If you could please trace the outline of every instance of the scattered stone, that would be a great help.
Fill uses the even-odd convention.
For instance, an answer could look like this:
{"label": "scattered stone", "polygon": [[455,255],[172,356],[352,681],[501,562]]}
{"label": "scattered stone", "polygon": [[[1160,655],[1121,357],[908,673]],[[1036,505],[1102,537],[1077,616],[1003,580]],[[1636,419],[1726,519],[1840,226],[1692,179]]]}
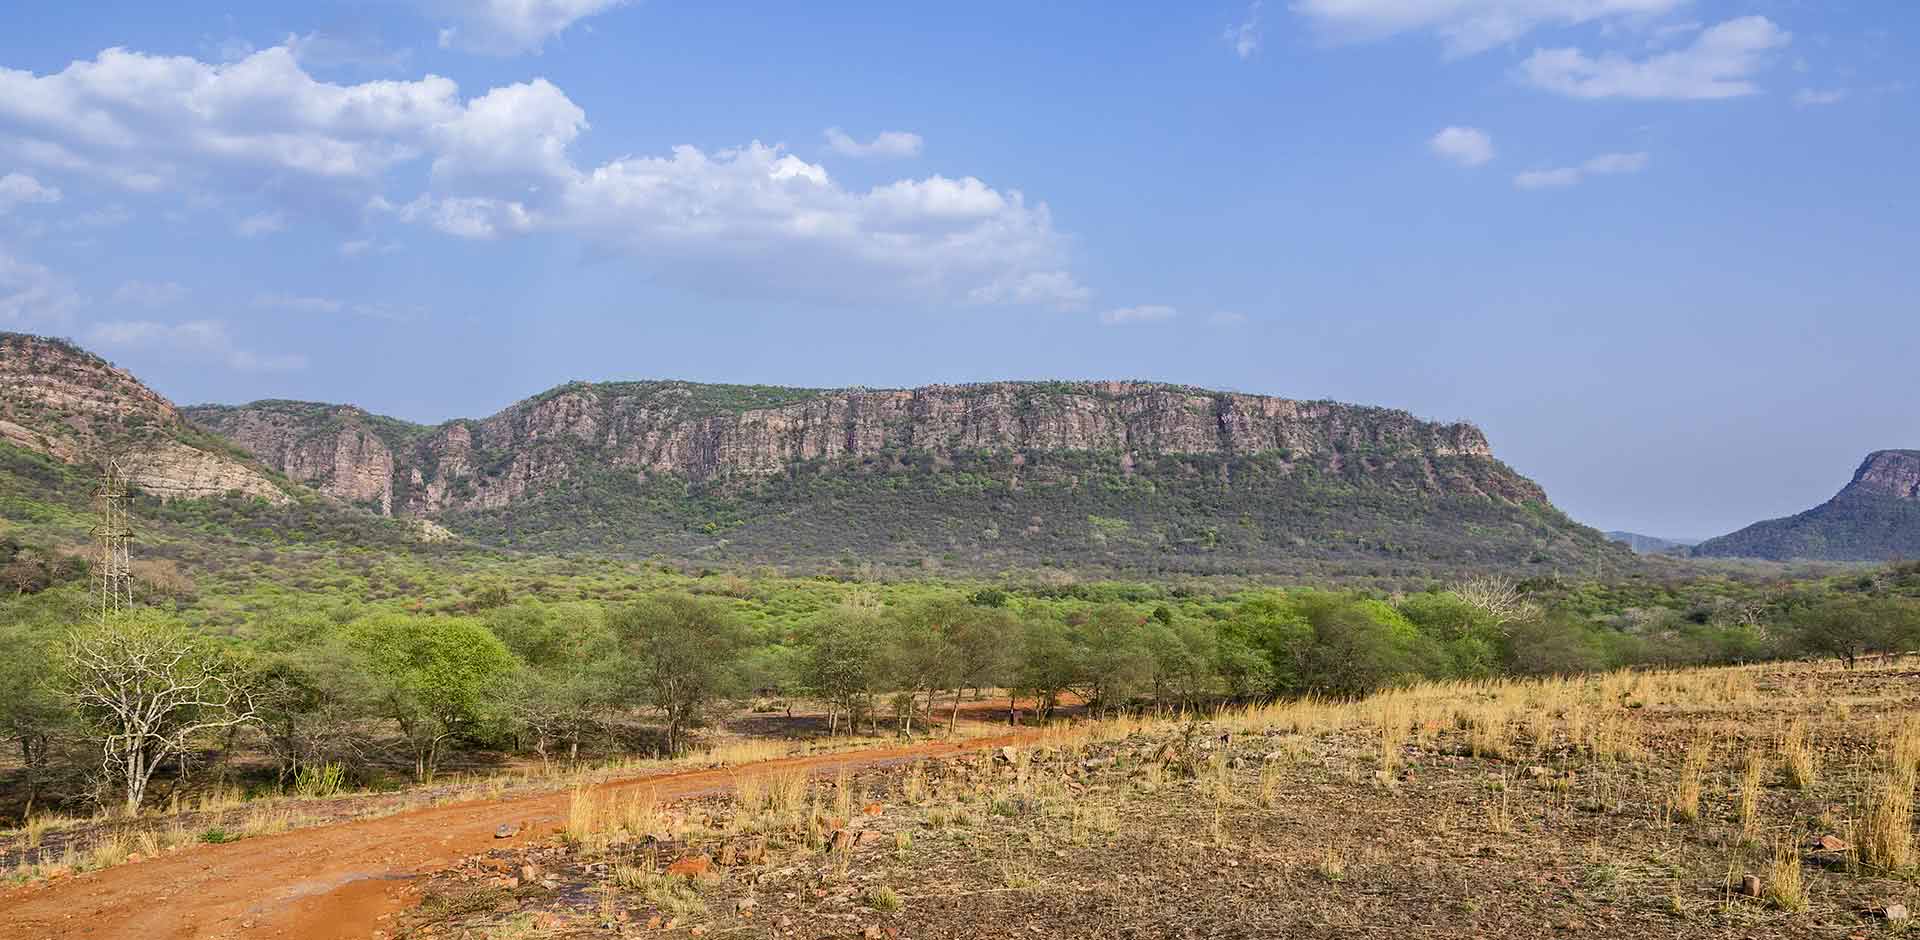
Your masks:
{"label": "scattered stone", "polygon": [[520,870],[520,881],[530,883],[538,880],[540,876],[540,870],[535,866],[529,863],[522,866]]}
{"label": "scattered stone", "polygon": [[1851,849],[1851,844],[1836,835],[1828,834],[1819,837],[1815,842],[1816,847],[1822,851],[1833,852],[1844,852]]}
{"label": "scattered stone", "polygon": [[1891,923],[1906,922],[1911,916],[1909,910],[1903,903],[1893,903],[1886,906],[1882,912],[1883,917]]}
{"label": "scattered stone", "polygon": [[744,854],[744,861],[750,865],[759,865],[765,863],[767,852],[767,840],[764,836],[755,839],[748,847]]}
{"label": "scattered stone", "polygon": [[659,930],[663,923],[663,917],[657,914],[650,917],[646,923],[646,928],[650,930]]}
{"label": "scattered stone", "polygon": [[871,829],[861,830],[856,841],[856,845],[861,846],[866,846],[876,844],[881,841],[882,835],[879,831]]}
{"label": "scattered stone", "polygon": [[506,839],[514,837],[517,833],[517,828],[510,824],[503,824],[495,829],[494,838],[499,839]]}
{"label": "scattered stone", "polygon": [[1009,764],[1014,763],[1017,753],[1017,749],[1012,746],[1002,746],[996,753],[995,759],[999,762]]}
{"label": "scattered stone", "polygon": [[1552,772],[1549,768],[1542,766],[1536,765],[1528,767],[1528,771],[1529,776],[1535,779],[1539,779],[1551,776]]}
{"label": "scattered stone", "polygon": [[880,940],[884,936],[882,930],[876,925],[868,925],[863,931],[862,935],[865,940]]}
{"label": "scattered stone", "polygon": [[853,846],[854,834],[848,830],[840,829],[833,833],[830,843],[830,851],[843,853],[849,851]]}
{"label": "scattered stone", "polygon": [[1762,885],[1761,880],[1757,875],[1747,874],[1742,877],[1739,893],[1746,897],[1759,898],[1762,893]]}
{"label": "scattered stone", "polygon": [[666,871],[669,876],[681,876],[691,878],[696,878],[707,874],[712,870],[713,861],[711,857],[702,853],[682,858],[671,864]]}
{"label": "scattered stone", "polygon": [[865,805],[862,810],[865,815],[872,816],[882,815],[883,807],[880,803],[874,802]]}

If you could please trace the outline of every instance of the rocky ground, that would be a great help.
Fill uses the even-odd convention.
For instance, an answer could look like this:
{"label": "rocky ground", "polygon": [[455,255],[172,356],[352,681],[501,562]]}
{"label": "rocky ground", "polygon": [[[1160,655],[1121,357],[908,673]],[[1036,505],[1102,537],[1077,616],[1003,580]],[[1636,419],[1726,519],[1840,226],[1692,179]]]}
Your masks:
{"label": "rocky ground", "polygon": [[[1895,668],[1859,674],[1801,667],[1706,680],[1606,680],[1519,693],[1454,690],[1452,701],[1388,701],[1344,710],[1310,706],[1198,722],[1138,723],[1080,730],[1032,747],[864,771],[834,780],[746,779],[734,794],[657,806],[643,796],[623,805],[577,805],[565,829],[524,846],[522,837],[417,884],[418,906],[387,925],[392,937],[1250,937],[1869,936],[1904,931],[1914,896],[1911,861],[1897,871],[1866,862],[1855,846],[1883,749],[1913,712],[1912,674]],[[1806,729],[1817,777],[1799,786],[1791,769],[1795,722]]]}

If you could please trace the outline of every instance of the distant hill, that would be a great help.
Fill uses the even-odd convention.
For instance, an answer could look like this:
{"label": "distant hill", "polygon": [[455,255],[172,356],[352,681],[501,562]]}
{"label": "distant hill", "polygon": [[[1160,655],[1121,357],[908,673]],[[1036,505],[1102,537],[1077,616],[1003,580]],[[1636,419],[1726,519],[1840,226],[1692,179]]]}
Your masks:
{"label": "distant hill", "polygon": [[1006,382],[907,389],[819,389],[642,381],[564,385],[481,419],[423,426],[374,415],[353,406],[281,401],[187,408],[190,419],[233,440],[290,476],[377,512],[431,517],[473,540],[546,550],[811,565],[875,562],[976,571],[1043,566],[1194,573],[1316,570],[1316,566],[1365,564],[1386,572],[1481,568],[1546,569],[1631,564],[1630,555],[1557,511],[1537,485],[1496,460],[1477,427],[1422,421],[1403,411],[1326,402],[1305,402],[1144,382]]}
{"label": "distant hill", "polygon": [[[136,488],[172,501],[241,495],[272,505],[323,500],[362,517],[432,521],[480,545],[833,571],[866,564],[984,574],[1040,568],[1132,573],[1441,574],[1496,568],[1522,573],[1619,568],[1636,564],[1629,552],[1557,511],[1539,486],[1494,458],[1483,434],[1470,424],[1425,422],[1404,411],[1320,401],[1299,401],[1146,382],[1004,382],[909,389],[816,389],[655,381],[565,384],[487,417],[426,426],[376,415],[354,406],[278,400],[177,409],[125,371],[65,342],[8,334],[0,344],[0,432],[11,445],[74,466],[101,441],[140,438],[154,455]],[[343,517],[325,523],[340,532],[358,525]]]}
{"label": "distant hill", "polygon": [[1609,531],[1604,533],[1609,540],[1626,545],[1635,552],[1641,554],[1686,554],[1685,550],[1696,544],[1696,540],[1681,540],[1664,538],[1623,531]]}
{"label": "distant hill", "polygon": [[1882,450],[1869,455],[1856,471],[1851,482],[1825,504],[1791,517],[1761,522],[1694,547],[1693,555],[1716,557],[1749,557],[1775,560],[1880,561],[1920,558],[1920,450]]}
{"label": "distant hill", "polygon": [[285,481],[246,451],[185,421],[173,404],[122,369],[66,341],[24,334],[0,332],[0,442],[69,464],[95,467],[108,452],[121,455],[130,469],[129,481],[142,491],[167,498],[192,498],[238,493],[283,505],[293,497]]}

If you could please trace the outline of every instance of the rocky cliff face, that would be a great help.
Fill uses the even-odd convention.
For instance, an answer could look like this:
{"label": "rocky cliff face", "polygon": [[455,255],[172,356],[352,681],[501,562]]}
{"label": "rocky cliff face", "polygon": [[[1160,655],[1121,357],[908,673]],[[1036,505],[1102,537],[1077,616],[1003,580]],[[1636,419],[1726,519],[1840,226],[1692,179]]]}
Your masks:
{"label": "rocky cliff face", "polygon": [[410,515],[508,507],[591,472],[617,471],[641,479],[665,475],[713,487],[777,476],[814,462],[891,465],[922,457],[944,465],[967,455],[1003,454],[1019,466],[1029,454],[1080,452],[1112,456],[1127,468],[1140,461],[1168,455],[1267,456],[1333,473],[1364,473],[1387,463],[1413,463],[1430,490],[1515,503],[1546,500],[1536,485],[1512,473],[1463,474],[1457,461],[1442,469],[1435,461],[1454,457],[1493,464],[1486,438],[1470,424],[1433,424],[1395,410],[1200,390],[1150,383],[996,383],[897,390],[809,390],[649,382],[564,386],[481,420],[458,420],[431,429],[389,422],[384,437],[360,409],[286,402],[188,409],[191,419],[234,440],[272,466],[340,498]]}
{"label": "rocky cliff face", "polygon": [[126,372],[93,355],[61,341],[22,334],[0,333],[0,441],[71,463],[90,463],[109,449],[125,453],[130,463],[129,482],[136,488],[164,498],[216,496],[234,491],[284,504],[290,497],[278,484],[245,457],[190,426],[171,403]]}
{"label": "rocky cliff face", "polygon": [[1920,450],[1884,450],[1871,453],[1857,469],[1851,481],[1828,502],[1795,516],[1761,522],[1738,531],[1703,543],[1694,549],[1696,555],[1723,557],[1751,557],[1775,560],[1884,561],[1920,557]]}
{"label": "rocky cliff face", "polygon": [[1878,495],[1906,501],[1920,501],[1920,450],[1885,450],[1870,454],[1856,472],[1848,488],[1866,494]]}

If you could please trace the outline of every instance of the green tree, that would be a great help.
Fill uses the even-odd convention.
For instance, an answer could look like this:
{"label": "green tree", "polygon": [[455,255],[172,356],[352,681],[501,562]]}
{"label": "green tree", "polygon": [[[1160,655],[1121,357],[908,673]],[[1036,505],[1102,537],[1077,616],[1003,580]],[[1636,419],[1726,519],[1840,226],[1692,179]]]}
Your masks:
{"label": "green tree", "polygon": [[1130,607],[1122,604],[1103,604],[1092,609],[1073,634],[1079,677],[1078,687],[1090,705],[1103,714],[1124,703],[1152,680],[1154,661],[1147,644],[1146,618]]}
{"label": "green tree", "polygon": [[534,737],[534,749],[544,762],[550,761],[550,749],[555,743],[565,747],[568,763],[577,763],[582,743],[604,727],[606,716],[622,699],[617,640],[601,606],[577,602],[549,605],[526,603],[489,610],[485,622],[524,666],[515,676],[508,703],[515,721]]}
{"label": "green tree", "polygon": [[1035,698],[1041,721],[1050,719],[1057,705],[1060,694],[1078,684],[1082,674],[1074,643],[1065,625],[1048,617],[1041,616],[1028,619],[1021,630],[1020,658],[1016,674],[1017,682],[1012,690],[1009,705],[1010,721],[1016,706],[1014,697],[1025,694]]}
{"label": "green tree", "polygon": [[962,688],[977,691],[1006,684],[1017,660],[1018,620],[1010,613],[1000,607],[979,606],[969,611],[967,616],[954,622],[948,637],[953,657],[956,684],[948,732],[950,737],[956,731]]}
{"label": "green tree", "polygon": [[1807,654],[1832,656],[1842,660],[1850,670],[1860,657],[1904,649],[1915,641],[1919,607],[1912,602],[1894,598],[1855,597],[1826,600],[1795,612],[1790,621],[1797,647]]}
{"label": "green tree", "polygon": [[432,782],[447,741],[472,733],[488,721],[503,717],[503,700],[518,663],[502,642],[477,620],[464,617],[385,613],[362,618],[346,627],[347,644],[364,658],[376,691],[379,710],[397,724],[414,754],[416,775],[422,782]]}
{"label": "green tree", "polygon": [[661,594],[619,609],[609,620],[628,659],[629,675],[643,697],[661,712],[666,724],[666,751],[671,754],[684,749],[686,731],[704,721],[707,709],[717,700],[738,690],[738,662],[748,640],[745,630],[731,611],[719,602],[676,592]]}
{"label": "green tree", "polygon": [[878,610],[870,606],[845,604],[821,616],[815,626],[815,633],[805,672],[805,684],[829,704],[829,734],[837,732],[840,716],[845,715],[850,734],[861,717],[870,713],[873,696],[881,682],[884,665],[881,639],[883,626]]}
{"label": "green tree", "polygon": [[[1266,661],[1267,691],[1275,695],[1295,694],[1307,686],[1306,661],[1315,639],[1314,627],[1288,595],[1277,592],[1264,592],[1238,604],[1220,628],[1222,641],[1231,648],[1257,651]],[[1253,675],[1243,671],[1243,677]]]}
{"label": "green tree", "polygon": [[60,660],[59,633],[49,625],[28,619],[0,624],[0,682],[0,739],[8,742],[17,750],[24,773],[26,816],[30,816],[52,767],[52,752],[57,739],[72,729],[75,718],[58,682]]}

